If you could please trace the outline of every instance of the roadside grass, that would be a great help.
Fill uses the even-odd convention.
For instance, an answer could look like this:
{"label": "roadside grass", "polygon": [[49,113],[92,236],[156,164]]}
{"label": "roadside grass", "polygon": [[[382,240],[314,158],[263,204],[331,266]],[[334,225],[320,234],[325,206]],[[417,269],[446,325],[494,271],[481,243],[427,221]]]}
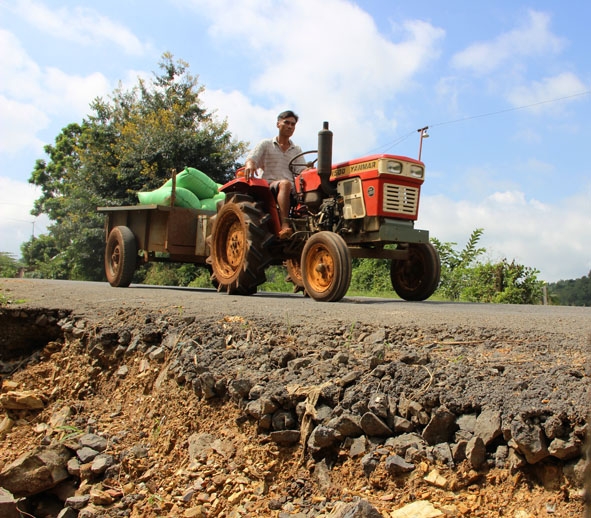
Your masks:
{"label": "roadside grass", "polygon": [[22,304],[26,301],[24,299],[20,299],[14,300],[10,299],[7,295],[0,291],[0,307],[5,307],[11,305],[18,304]]}
{"label": "roadside grass", "polygon": [[[258,292],[268,292],[293,293],[293,284],[285,280],[287,273],[286,269],[282,266],[272,266],[266,270],[267,281],[259,286]],[[351,297],[361,297],[387,299],[397,299],[402,300],[393,289],[386,291],[371,291],[351,288],[347,291],[346,296]],[[428,299],[432,301],[446,301],[437,292]]]}

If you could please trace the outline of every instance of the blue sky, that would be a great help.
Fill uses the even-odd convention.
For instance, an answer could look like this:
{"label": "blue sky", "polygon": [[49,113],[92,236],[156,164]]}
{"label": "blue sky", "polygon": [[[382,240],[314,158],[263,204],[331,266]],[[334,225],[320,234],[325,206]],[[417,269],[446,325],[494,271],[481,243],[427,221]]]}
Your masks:
{"label": "blue sky", "polygon": [[164,51],[187,62],[206,90],[202,96],[205,106],[227,121],[235,138],[255,144],[261,138],[275,135],[275,115],[284,109],[294,109],[301,117],[293,139],[305,149],[315,149],[322,121],[329,121],[334,134],[334,162],[381,152],[418,157],[420,127],[429,126],[429,138],[423,141],[422,158],[427,167],[417,227],[427,229],[441,241],[456,242],[461,249],[474,228],[485,228],[481,243],[491,260],[506,258],[540,270],[540,278],[549,282],[585,276],[591,269],[591,167],[588,155],[591,139],[591,37],[588,27],[591,5],[588,1],[508,1],[481,2],[425,0],[421,2],[318,0],[128,0],[92,2],[65,0],[0,0],[0,250],[19,255],[20,243],[44,231],[47,221],[43,216],[34,220],[29,212],[38,193],[27,181],[37,158],[44,158],[43,144],[52,143],[65,124],[81,121],[89,112],[89,102],[97,96],[107,97],[119,84],[130,86],[155,71]]}

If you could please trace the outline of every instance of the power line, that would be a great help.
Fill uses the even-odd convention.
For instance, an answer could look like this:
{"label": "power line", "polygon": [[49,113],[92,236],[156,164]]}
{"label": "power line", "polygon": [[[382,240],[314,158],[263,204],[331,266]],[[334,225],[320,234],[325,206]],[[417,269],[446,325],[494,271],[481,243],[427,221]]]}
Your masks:
{"label": "power line", "polygon": [[448,121],[431,124],[430,123],[429,128],[452,124],[469,120],[497,115],[510,112],[517,111],[543,105],[583,96],[591,94],[591,90],[587,90],[579,93],[548,100],[540,101],[538,102],[511,108],[470,116]]}
{"label": "power line", "polygon": [[373,152],[376,152],[382,148],[384,153],[401,143],[408,138],[416,133],[415,132],[414,130],[400,137],[394,141],[386,145],[381,145],[367,152],[367,154],[373,154]]}
{"label": "power line", "polygon": [[[587,90],[585,91],[557,98],[537,102],[525,105],[474,115],[427,125],[424,127],[429,128],[438,127],[476,119],[488,117],[531,108],[538,106],[562,101],[591,94],[591,90]],[[380,146],[368,152],[370,154],[379,149],[384,149],[384,152],[396,146],[416,133],[417,130],[413,130],[390,143],[386,145]]]}
{"label": "power line", "polygon": [[35,222],[35,220],[25,220],[13,218],[3,218],[3,221],[7,221],[18,222],[26,223],[30,224]]}

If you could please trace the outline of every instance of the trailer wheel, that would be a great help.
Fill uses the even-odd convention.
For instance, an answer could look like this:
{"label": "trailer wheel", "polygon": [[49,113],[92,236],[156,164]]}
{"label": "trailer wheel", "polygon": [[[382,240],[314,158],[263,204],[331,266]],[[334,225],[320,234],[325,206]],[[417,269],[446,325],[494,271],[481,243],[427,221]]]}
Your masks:
{"label": "trailer wheel", "polygon": [[137,264],[137,253],[138,251],[135,237],[132,231],[126,226],[117,226],[112,229],[108,237],[105,252],[105,256],[104,260],[106,277],[111,286],[116,287],[128,287],[132,280]]}
{"label": "trailer wheel", "polygon": [[311,236],[307,241],[303,249],[301,259],[301,270],[303,282],[308,295],[317,301],[326,302],[336,302],[343,298],[347,291],[351,282],[352,266],[350,252],[343,238],[337,234],[327,231],[321,231]]}
{"label": "trailer wheel", "polygon": [[266,281],[265,270],[271,259],[265,250],[266,246],[272,239],[272,235],[268,228],[269,215],[263,212],[250,196],[238,194],[228,199],[212,219],[212,230],[210,238],[210,256],[207,261],[212,267],[212,282],[217,285],[218,291],[225,291],[230,294],[249,295],[256,293],[257,287]]}
{"label": "trailer wheel", "polygon": [[409,301],[421,301],[430,297],[436,289],[440,280],[440,260],[437,250],[429,243],[421,244],[408,244],[409,255],[408,259],[402,260],[392,260],[391,265],[390,274],[392,286],[396,293],[402,298]]}

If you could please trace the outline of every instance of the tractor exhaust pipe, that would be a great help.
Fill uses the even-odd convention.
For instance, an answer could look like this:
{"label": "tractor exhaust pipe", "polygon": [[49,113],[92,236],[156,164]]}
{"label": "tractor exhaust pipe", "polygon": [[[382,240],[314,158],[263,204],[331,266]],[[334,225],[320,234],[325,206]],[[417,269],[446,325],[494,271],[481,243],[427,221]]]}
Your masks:
{"label": "tractor exhaust pipe", "polygon": [[334,196],[337,192],[336,187],[330,184],[330,179],[332,163],[332,140],[333,134],[329,129],[329,124],[326,120],[323,124],[323,129],[318,134],[318,164],[317,171],[321,181],[321,187],[324,193],[328,196]]}

